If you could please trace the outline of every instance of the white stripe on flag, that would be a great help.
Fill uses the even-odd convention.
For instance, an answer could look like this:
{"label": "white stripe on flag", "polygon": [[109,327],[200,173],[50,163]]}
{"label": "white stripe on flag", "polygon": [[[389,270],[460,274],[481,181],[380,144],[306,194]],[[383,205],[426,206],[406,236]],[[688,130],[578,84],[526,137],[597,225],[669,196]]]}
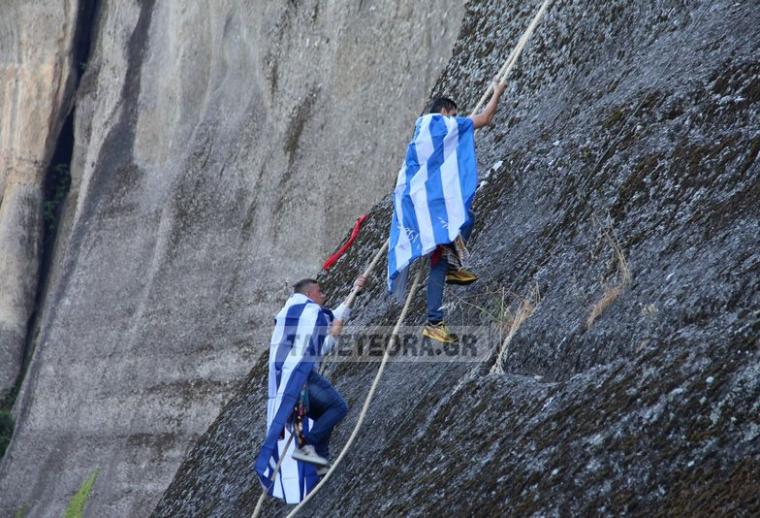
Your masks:
{"label": "white stripe on flag", "polygon": [[432,139],[430,132],[430,123],[433,117],[427,116],[423,119],[418,137],[415,142],[418,163],[420,168],[410,182],[410,196],[413,202],[416,215],[422,248],[421,253],[425,254],[436,247],[432,224],[427,199],[426,184],[428,177],[428,169],[427,162],[434,151]]}
{"label": "white stripe on flag", "polygon": [[458,123],[455,117],[444,117],[448,131],[444,141],[444,161],[440,169],[442,186],[448,219],[448,237],[452,241],[458,236],[460,227],[464,224],[466,217],[464,203],[462,197],[459,173],[457,150],[459,140]]}
{"label": "white stripe on flag", "polygon": [[[291,376],[295,369],[308,353],[308,347],[315,328],[320,308],[315,304],[306,304],[300,316],[296,330],[292,348],[283,362],[279,387],[274,398],[270,398],[268,404],[268,428],[282,402],[282,398]],[[294,503],[300,501],[300,493],[297,461],[291,459],[292,447],[286,452],[282,451],[285,444],[284,440],[279,440],[277,446],[278,454],[287,456],[283,461],[273,491],[274,496],[284,498],[286,502]],[[285,330],[286,316],[290,306],[286,306],[278,316],[276,328],[272,340],[270,352],[270,358],[275,358],[280,340],[275,342],[275,338],[281,338]],[[273,469],[274,460],[270,458],[270,465]],[[286,429],[286,440],[289,434]],[[283,486],[285,491],[282,495]]]}
{"label": "white stripe on flag", "polygon": [[398,233],[399,231],[398,242],[393,251],[395,255],[397,268],[407,264],[410,260],[412,256],[412,249],[408,234],[403,224],[403,200],[406,183],[406,165],[403,165],[399,174],[396,189],[394,195],[395,200],[394,204],[398,221]]}
{"label": "white stripe on flag", "polygon": [[293,371],[304,358],[304,354],[308,354],[308,344],[315,328],[318,314],[318,306],[315,304],[307,304],[301,314],[292,348],[285,360],[282,367],[281,379],[276,398],[278,407]]}
{"label": "white stripe on flag", "polygon": [[[292,454],[295,448],[295,441],[291,441],[287,451],[282,451],[291,435],[286,429],[284,439],[278,441],[278,449],[279,455],[286,455],[286,460],[281,465],[277,480],[273,489],[273,496],[280,498],[290,503],[295,503],[300,501],[300,485],[298,465],[298,461],[292,461]],[[283,486],[285,490],[285,494],[283,494]]]}

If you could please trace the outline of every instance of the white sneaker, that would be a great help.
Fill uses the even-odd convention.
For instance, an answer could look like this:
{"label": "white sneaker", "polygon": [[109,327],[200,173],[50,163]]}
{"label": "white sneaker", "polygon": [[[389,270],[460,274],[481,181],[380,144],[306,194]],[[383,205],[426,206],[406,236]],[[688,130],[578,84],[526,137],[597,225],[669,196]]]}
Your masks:
{"label": "white sneaker", "polygon": [[320,477],[324,477],[328,472],[330,468],[329,466],[318,466],[316,470],[316,474]]}
{"label": "white sneaker", "polygon": [[329,466],[328,460],[317,454],[313,446],[308,444],[300,448],[295,449],[292,455],[293,459],[323,467]]}

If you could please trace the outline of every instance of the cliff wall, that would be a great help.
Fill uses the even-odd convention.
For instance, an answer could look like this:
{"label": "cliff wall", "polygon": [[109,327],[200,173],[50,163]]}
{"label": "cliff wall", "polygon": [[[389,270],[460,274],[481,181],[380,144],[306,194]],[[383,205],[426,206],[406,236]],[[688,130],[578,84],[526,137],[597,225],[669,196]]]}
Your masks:
{"label": "cliff wall", "polygon": [[[87,516],[144,516],[153,508],[191,444],[208,426],[230,394],[254,363],[286,284],[316,274],[321,261],[354,219],[387,192],[395,174],[386,157],[402,144],[432,85],[448,61],[463,11],[459,2],[435,1],[431,7],[402,1],[338,3],[310,1],[238,2],[98,1],[92,29],[92,50],[76,94],[71,178],[50,266],[50,274],[30,339],[33,355],[13,411],[17,422],[12,442],[0,466],[0,515],[11,515],[23,507],[30,516],[60,516],[69,498],[92,472],[98,473],[87,511]],[[49,2],[31,14],[33,21],[54,19],[67,3]],[[33,237],[32,222],[17,219],[8,224],[9,231]],[[1,12],[4,27],[15,17],[17,5]],[[54,115],[47,105],[38,104],[43,122]],[[11,210],[11,198],[4,197],[1,211]]]}
{"label": "cliff wall", "polygon": [[43,186],[48,165],[54,153],[57,137],[70,108],[77,74],[74,49],[77,30],[77,2],[73,0],[29,3],[13,0],[0,6],[0,320],[0,402],[13,387],[22,367],[27,337],[27,326],[35,310],[44,229],[43,220]]}
{"label": "cliff wall", "polygon": [[[448,323],[497,330],[480,361],[451,361],[424,350],[389,363],[358,440],[328,483],[310,503],[303,516],[569,516],[602,515],[752,516],[760,513],[760,350],[758,204],[760,189],[760,14],[753,2],[660,0],[648,2],[556,0],[519,63],[494,126],[476,136],[482,184],[475,203],[478,221],[471,239],[472,265],[481,280],[467,288],[449,287],[446,292]],[[266,367],[258,363],[244,386],[189,454],[153,516],[241,516],[251,512],[261,491],[250,467],[265,433]],[[471,106],[524,29],[538,3],[485,1],[469,3],[451,61],[433,91],[446,93]],[[322,282],[334,303],[346,295],[351,281],[386,238],[392,208],[387,201],[375,206],[365,236]],[[327,371],[350,405],[349,415],[332,436],[333,452],[339,451],[352,429],[378,364],[335,360]],[[383,263],[373,285],[358,301],[350,334],[392,325],[399,311],[384,296]],[[415,297],[407,325],[421,325],[425,320],[424,290]],[[265,515],[284,516],[286,507],[268,501]]]}

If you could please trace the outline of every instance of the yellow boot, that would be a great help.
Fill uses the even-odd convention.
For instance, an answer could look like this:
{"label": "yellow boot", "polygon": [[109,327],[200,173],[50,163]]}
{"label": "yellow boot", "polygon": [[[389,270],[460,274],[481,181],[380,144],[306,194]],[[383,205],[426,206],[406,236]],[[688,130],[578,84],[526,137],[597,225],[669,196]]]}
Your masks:
{"label": "yellow boot", "polygon": [[455,343],[457,340],[456,336],[451,334],[443,322],[436,324],[428,322],[423,329],[422,334],[423,336],[445,344],[451,343]]}
{"label": "yellow boot", "polygon": [[468,285],[478,280],[478,276],[471,272],[465,269],[448,270],[447,272],[445,282],[448,284],[464,285]]}

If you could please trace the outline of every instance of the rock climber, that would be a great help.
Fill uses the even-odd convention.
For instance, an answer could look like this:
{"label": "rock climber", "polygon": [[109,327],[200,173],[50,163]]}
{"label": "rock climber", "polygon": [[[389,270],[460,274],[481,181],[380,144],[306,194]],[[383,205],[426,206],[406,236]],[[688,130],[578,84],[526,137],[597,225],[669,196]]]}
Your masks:
{"label": "rock climber", "polygon": [[466,285],[476,281],[477,276],[463,267],[464,243],[469,237],[474,221],[471,207],[477,185],[477,165],[474,146],[474,131],[491,123],[506,85],[494,77],[491,98],[481,113],[467,117],[459,117],[457,104],[448,97],[433,98],[429,113],[417,119],[413,137],[408,147],[405,163],[399,174],[394,193],[394,213],[391,229],[388,265],[389,291],[396,292],[404,271],[414,260],[425,255],[430,255],[430,270],[427,287],[427,322],[423,329],[423,336],[444,343],[450,343],[456,340],[444,323],[443,297],[444,283]]}
{"label": "rock climber", "polygon": [[[309,278],[298,281],[293,287],[293,293],[275,318],[275,327],[270,344],[269,373],[268,431],[267,438],[257,461],[256,469],[264,479],[273,459],[280,455],[279,450],[273,447],[286,424],[292,421],[293,409],[305,391],[308,410],[305,415],[314,421],[313,426],[304,423],[301,436],[304,442],[295,448],[292,458],[318,467],[317,474],[321,476],[329,464],[329,441],[333,428],[346,416],[348,409],[347,404],[327,379],[318,372],[320,361],[335,345],[337,336],[341,333],[343,324],[349,317],[349,309],[344,303],[332,310],[322,307],[326,298],[318,281]],[[357,289],[363,289],[367,279],[361,274],[354,283]]]}

